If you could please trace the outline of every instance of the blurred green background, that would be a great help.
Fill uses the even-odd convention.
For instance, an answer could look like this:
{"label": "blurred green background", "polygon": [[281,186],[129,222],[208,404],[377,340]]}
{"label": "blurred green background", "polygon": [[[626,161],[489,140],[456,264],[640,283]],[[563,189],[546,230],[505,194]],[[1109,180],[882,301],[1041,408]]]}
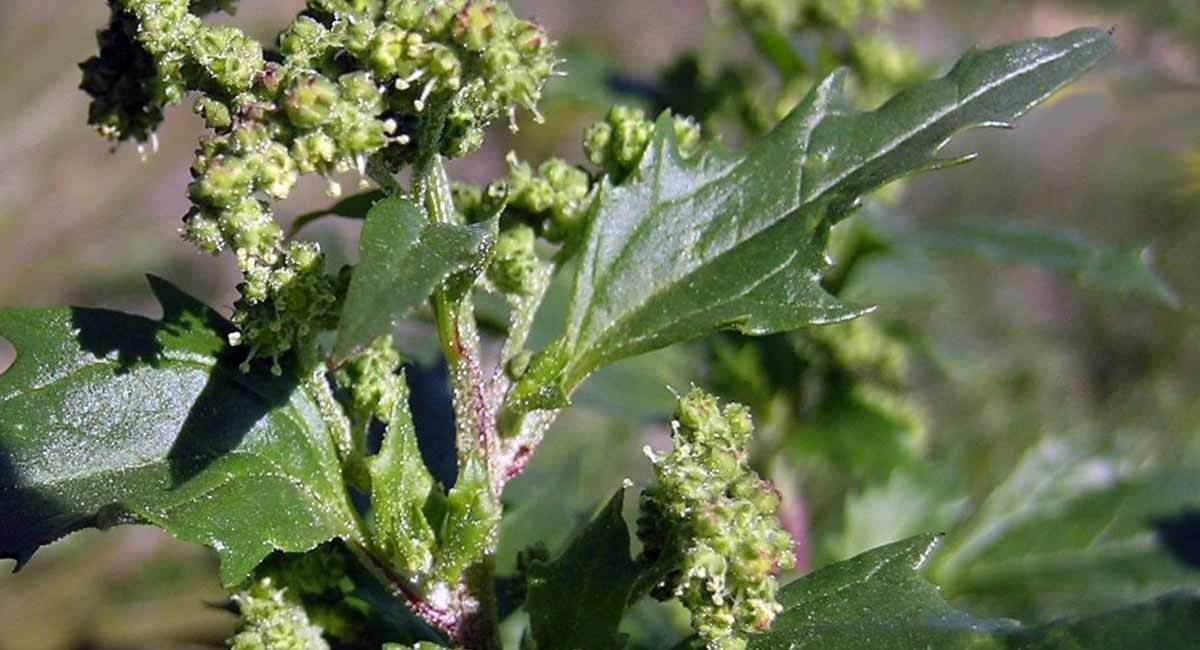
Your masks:
{"label": "blurred green background", "polygon": [[[772,341],[758,348],[736,339],[684,347],[621,365],[589,381],[575,408],[557,426],[527,474],[511,486],[500,565],[508,568],[520,547],[541,539],[554,548],[626,477],[645,482],[643,445],[664,446],[673,388],[699,382],[755,404],[759,421],[783,442],[775,479],[788,496],[789,525],[803,544],[803,564],[816,567],[916,532],[951,530],[947,550],[930,572],[952,598],[997,615],[1038,619],[1095,610],[1200,582],[1196,561],[1200,452],[1200,278],[1195,261],[1200,237],[1200,2],[931,0],[927,8],[878,26],[940,70],[970,45],[1057,33],[1083,25],[1115,26],[1120,51],[1078,86],[1027,118],[1014,133],[971,133],[952,147],[984,153],[978,162],[910,182],[897,203],[861,217],[875,234],[984,217],[1064,228],[1099,242],[1151,248],[1154,266],[1180,295],[1178,310],[1045,267],[920,246],[897,246],[858,262],[842,290],[859,300],[882,305],[870,319],[904,346],[905,366],[885,381],[854,375],[848,381],[865,389],[884,383],[915,417],[896,423],[894,410],[860,409],[858,420],[774,414],[790,400],[778,386],[755,387],[769,346],[825,345],[818,339]],[[89,129],[76,64],[89,56],[108,9],[101,1],[3,0],[0,8],[0,158],[0,305],[73,304],[152,312],[142,274],[160,274],[228,313],[237,276],[232,259],[203,257],[177,237],[198,122],[185,107],[170,113],[155,153],[112,147]],[[41,552],[20,575],[0,575],[0,650],[170,650],[219,646],[235,620],[215,606],[223,600],[211,555],[148,528],[84,533]],[[570,69],[584,77],[606,56],[624,79],[649,82],[684,50],[704,47],[712,9],[704,0],[512,0],[522,14],[535,16],[568,48]],[[580,130],[603,113],[587,96],[590,86],[565,79],[549,90],[548,127],[524,127],[518,152],[535,161],[555,153],[580,162]],[[244,0],[232,21],[268,41],[304,3]],[[637,645],[662,648],[680,635],[678,611],[647,604],[628,623]],[[498,129],[486,150],[454,166],[457,177],[481,182],[501,174],[512,137]],[[306,229],[339,262],[349,259],[356,244],[353,224],[324,222]],[[307,179],[276,212],[284,220],[327,203],[320,180]],[[782,384],[830,377],[828,369],[811,363],[782,372]],[[832,344],[829,366],[854,365],[844,344]],[[846,330],[843,341],[863,335],[867,358],[881,361],[870,335]],[[13,354],[0,338],[0,369]]]}

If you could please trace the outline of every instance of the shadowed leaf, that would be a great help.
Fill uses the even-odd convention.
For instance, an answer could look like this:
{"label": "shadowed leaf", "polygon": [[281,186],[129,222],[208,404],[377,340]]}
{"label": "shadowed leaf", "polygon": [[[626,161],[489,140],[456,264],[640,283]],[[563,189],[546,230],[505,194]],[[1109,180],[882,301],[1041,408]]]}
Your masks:
{"label": "shadowed leaf", "polygon": [[227,347],[225,336],[233,329],[219,315],[160,280],[151,279],[165,316],[159,321],[112,311],[68,308],[0,310],[0,333],[14,344],[18,358],[0,380],[0,556],[25,561],[39,547],[82,528],[128,523],[152,523],[185,540],[210,545],[222,557],[222,581],[229,586],[240,582],[260,560],[274,550],[306,551],[331,538],[355,536],[354,517],[342,484],[336,452],[316,406],[289,372],[277,377],[259,366],[249,373],[238,371],[242,351]]}

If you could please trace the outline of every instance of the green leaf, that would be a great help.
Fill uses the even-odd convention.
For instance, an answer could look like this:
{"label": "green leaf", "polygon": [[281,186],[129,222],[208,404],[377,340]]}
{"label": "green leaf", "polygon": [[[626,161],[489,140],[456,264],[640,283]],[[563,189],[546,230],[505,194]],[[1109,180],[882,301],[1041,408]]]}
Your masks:
{"label": "green leaf", "polygon": [[614,361],[724,329],[759,335],[851,319],[866,312],[866,308],[841,303],[820,286],[830,226],[850,214],[861,196],[898,178],[970,160],[937,158],[936,153],[954,134],[975,126],[1005,126],[1091,67],[1112,49],[1112,38],[1101,30],[1081,30],[1058,37],[969,52],[947,76],[903,92],[875,112],[863,113],[850,108],[842,92],[843,75],[837,74],[820,84],[790,116],[746,153],[736,156],[712,147],[689,161],[679,154],[669,119],[661,118],[634,180],[620,186],[601,186],[580,253],[565,335],[532,365],[529,379],[513,395],[532,409],[562,406],[572,391],[592,371]]}
{"label": "green leaf", "polygon": [[875,549],[844,562],[837,563],[794,582],[782,589],[779,598],[784,610],[767,633],[750,638],[749,650],[830,650],[871,648],[875,650],[944,650],[989,648],[1019,650],[1059,648],[1152,648],[1164,650],[1191,648],[1200,641],[1200,593],[1181,593],[1154,602],[1093,617],[1061,621],[1042,626],[1025,627],[1013,620],[979,619],[951,607],[942,598],[937,587],[919,573],[937,546],[939,536],[923,535]]}
{"label": "green leaf", "polygon": [[937,587],[923,578],[919,571],[940,541],[940,536],[923,535],[872,550],[849,560],[832,565],[791,583],[779,591],[778,599],[784,609],[767,633],[750,638],[749,650],[785,650],[861,648],[868,643],[873,650],[899,650],[911,648],[931,648],[946,649],[970,647],[970,643],[1018,629],[1015,622],[999,620],[980,621],[952,608],[941,598]]}
{"label": "green leaf", "polygon": [[1200,645],[1200,591],[1180,591],[1143,604],[1090,616],[1067,619],[1014,634],[1008,646],[1013,650],[1064,650],[1109,648],[1125,650],[1188,650]]}
{"label": "green leaf", "polygon": [[358,537],[355,518],[342,481],[336,451],[316,405],[290,373],[277,377],[259,366],[246,375],[237,369],[244,351],[226,346],[232,326],[211,310],[161,280],[150,280],[164,311],[161,321],[99,309],[0,309],[0,332],[19,352],[14,365],[0,377],[0,556],[25,561],[40,547],[79,529],[127,523],[151,523],[182,539],[209,545],[220,554],[222,582],[236,585],[272,550],[306,551],[329,539]]}
{"label": "green leaf", "polygon": [[456,483],[446,496],[445,505],[445,516],[442,522],[437,555],[434,570],[438,578],[452,584],[458,581],[464,570],[486,553],[489,545],[493,543],[502,513],[500,505],[493,496],[492,487],[485,463],[472,455],[462,466]]}
{"label": "green leaf", "polygon": [[970,219],[923,228],[908,234],[908,242],[930,248],[973,252],[1001,261],[1036,265],[1060,271],[1073,277],[1084,286],[1124,296],[1131,296],[1176,309],[1180,307],[1179,295],[1153,270],[1149,248],[1142,246],[1115,245],[1093,242],[1075,233],[1029,223],[1010,220]]}
{"label": "green leaf", "polygon": [[899,538],[905,538],[931,530],[948,530],[961,520],[967,505],[967,498],[960,498],[944,473],[929,465],[915,464],[896,469],[886,482],[872,484],[845,496],[840,533],[831,536],[829,551],[832,558],[838,560],[850,558]]}
{"label": "green leaf", "polygon": [[439,284],[450,276],[477,264],[490,244],[490,224],[467,226],[429,221],[421,208],[407,199],[392,197],[377,203],[370,211],[363,229],[359,263],[354,272],[342,314],[334,351],[335,358],[344,359],[383,335],[391,333],[397,320],[407,311],[425,301]]}
{"label": "green leaf", "polygon": [[435,532],[425,517],[424,508],[434,486],[433,480],[422,458],[415,429],[409,409],[409,391],[406,377],[402,376],[401,381],[404,388],[393,407],[380,452],[367,461],[371,480],[372,523],[375,539],[384,549],[394,565],[402,567],[409,575],[418,576],[428,574],[433,566],[433,551],[436,544]]}
{"label": "green leaf", "polygon": [[383,189],[376,189],[347,197],[324,209],[314,211],[299,215],[295,218],[289,231],[289,236],[293,236],[306,226],[311,223],[327,216],[339,216],[352,219],[366,219],[371,208],[389,196]]}
{"label": "green leaf", "polygon": [[630,556],[630,536],[622,512],[625,490],[619,490],[597,516],[575,536],[561,556],[551,562],[533,562],[529,570],[529,584],[526,605],[538,650],[614,650],[624,647],[624,641],[617,631],[640,571]]}
{"label": "green leaf", "polygon": [[949,594],[1012,612],[1061,613],[1126,605],[1184,586],[1200,587],[1200,573],[1177,559],[1154,528],[1155,522],[1200,507],[1200,474],[1193,468],[1142,468],[1116,454],[1099,454],[1083,445],[1060,439],[1049,439],[1028,451],[1006,480],[991,493],[954,534],[931,568],[931,575]]}

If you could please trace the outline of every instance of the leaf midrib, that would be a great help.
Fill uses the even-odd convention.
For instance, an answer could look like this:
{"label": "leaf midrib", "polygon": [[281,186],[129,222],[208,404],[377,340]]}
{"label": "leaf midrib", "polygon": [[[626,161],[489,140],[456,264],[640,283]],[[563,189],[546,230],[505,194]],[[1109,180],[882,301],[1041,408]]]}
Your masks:
{"label": "leaf midrib", "polygon": [[[1013,81],[1064,58],[1094,43],[1094,39],[1084,39],[1061,51],[1043,52],[1031,62],[988,82],[969,94],[963,95],[961,81],[952,71],[942,79],[953,83],[958,92],[959,100],[946,105],[927,119],[887,142],[857,164],[817,185],[811,192],[802,192],[806,176],[802,167],[808,159],[812,136],[834,114],[827,110],[828,103],[813,103],[814,115],[809,117],[799,135],[802,140],[798,147],[802,153],[796,158],[801,193],[794,208],[743,237],[738,237],[722,251],[667,282],[656,286],[635,305],[626,309],[602,327],[599,333],[591,333],[594,328],[596,309],[588,309],[580,325],[572,332],[574,356],[579,359],[581,345],[589,349],[605,338],[605,333],[620,329],[626,322],[642,313],[646,307],[659,297],[711,265],[723,260],[728,254],[784,219],[793,218],[807,207],[817,203],[849,178],[879,161],[945,119]],[[663,204],[656,201],[663,194],[662,169],[671,162],[670,139],[661,138],[651,193],[651,216],[659,216],[684,197],[694,196],[705,188],[727,179],[744,165],[754,155],[752,151],[691,191]],[[593,273],[588,306],[596,303],[598,293],[610,300],[609,288],[622,260],[629,254],[631,246],[651,224],[657,225],[657,219],[643,218],[632,229],[615,261],[607,266],[603,275]],[[597,270],[601,250],[598,245],[593,251],[590,267]],[[702,158],[690,165],[680,160],[680,168],[702,168]]]}
{"label": "leaf midrib", "polygon": [[[603,333],[619,329],[625,322],[641,313],[644,308],[685,280],[723,259],[733,251],[785,219],[796,216],[808,204],[800,200],[780,217],[769,221],[764,220],[761,227],[753,230],[738,229],[739,237],[723,250],[668,283],[660,284],[653,290],[635,307],[614,319],[598,335],[573,341],[572,346],[578,356],[579,343],[585,343],[590,347],[603,338]],[[803,161],[807,159],[811,135],[828,114],[822,107],[818,118],[800,132],[801,140],[797,146],[802,152],[795,167],[803,183]],[[740,169],[751,158],[748,154],[690,192],[685,196],[693,196],[705,188],[726,179]],[[669,140],[663,140],[661,146],[660,161],[656,167],[652,197],[656,200],[662,193],[662,175],[663,157],[670,157]],[[632,231],[626,241],[631,243],[654,220],[642,219]],[[589,310],[578,330],[580,334],[589,330],[596,310]],[[677,198],[654,209],[651,214],[658,215],[682,199]],[[609,282],[593,283],[591,295],[596,296],[596,287],[608,287]],[[630,248],[628,244],[623,247],[617,260],[623,259]],[[592,269],[600,253],[598,246],[593,255]],[[601,277],[605,280],[614,276],[614,272],[609,270]],[[703,161],[699,160],[691,167],[700,167]],[[607,269],[615,269],[619,266],[614,262]],[[688,167],[685,161],[680,167]]]}
{"label": "leaf midrib", "polygon": [[[817,186],[810,202],[824,196],[830,190],[868,165],[875,163],[921,133],[952,114],[1001,86],[1069,55],[1086,45],[1093,44],[1092,40],[1084,40],[1047,58],[1039,58],[1035,62],[1013,71],[982,87],[975,92],[963,97],[961,81],[951,73],[942,78],[953,82],[958,91],[960,99],[920,124],[887,143],[858,166],[848,169],[843,173],[830,179],[824,186]],[[814,133],[825,120],[824,118],[811,129]]]}

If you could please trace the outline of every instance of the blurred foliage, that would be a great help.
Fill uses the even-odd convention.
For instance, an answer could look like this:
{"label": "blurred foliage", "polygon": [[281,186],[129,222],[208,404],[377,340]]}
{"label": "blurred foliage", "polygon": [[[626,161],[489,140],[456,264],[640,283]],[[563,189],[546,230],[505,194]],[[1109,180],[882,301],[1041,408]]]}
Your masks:
{"label": "blurred foliage", "polygon": [[[760,25],[744,36],[745,20],[723,2],[680,11],[679,26],[645,25],[658,3],[517,2],[569,42],[567,76],[547,88],[547,122],[564,126],[529,131],[520,155],[535,161],[578,141],[578,127],[617,101],[692,114],[731,141],[762,131],[827,69],[846,64],[858,73],[861,102],[869,105],[942,63],[907,51],[893,62],[868,49],[885,38],[936,51],[948,33],[971,42],[1058,29],[1037,21],[1083,21],[1072,9],[1115,11],[1126,48],[1085,100],[1068,96],[1030,118],[1026,128],[974,167],[912,184],[839,229],[831,288],[846,299],[885,307],[855,323],[755,341],[728,335],[623,363],[590,379],[524,474],[509,487],[499,568],[515,572],[517,552],[538,541],[557,551],[623,479],[649,480],[642,446],[664,447],[672,394],[695,382],[752,407],[764,436],[753,461],[776,481],[785,497],[784,517],[813,568],[907,536],[943,530],[951,533],[928,573],[953,601],[968,601],[990,615],[1038,620],[1125,604],[1200,582],[1195,564],[1200,453],[1200,334],[1191,310],[1200,300],[1193,259],[1200,242],[1198,175],[1187,163],[1198,136],[1195,51],[1186,45],[1166,57],[1139,35],[1164,32],[1200,43],[1200,2],[1107,0],[943,2],[870,32],[871,39],[850,39],[857,27],[817,22],[791,26],[783,41]],[[31,64],[5,67],[0,122],[0,303],[68,302],[137,307],[145,269],[175,279],[217,305],[229,304],[230,267],[216,273],[175,240],[194,125],[186,114],[169,118],[148,164],[128,147],[114,155],[88,132],[73,64],[91,50],[91,26],[103,22],[104,5],[14,1],[0,30],[0,52]],[[220,603],[213,561],[203,552],[138,529],[83,537],[58,545],[20,576],[0,576],[0,650],[219,647],[235,619],[205,602]],[[624,625],[634,648],[669,648],[687,624],[658,604],[642,603]],[[235,20],[265,35],[300,3],[247,3]],[[299,190],[280,213],[302,214],[327,204],[318,185]],[[503,146],[461,168],[479,179],[503,173]],[[335,251],[353,248],[336,223],[314,225]],[[1179,311],[1142,254],[1147,242],[1156,253],[1153,264],[1178,290]],[[983,214],[1015,215],[1001,227],[962,221]],[[558,287],[543,310],[564,310],[565,287]],[[661,41],[643,50],[628,45],[649,32]],[[995,8],[986,26],[961,17]],[[676,59],[661,52],[682,46],[692,52]],[[556,333],[534,332],[536,346]],[[401,334],[428,341],[428,331]]]}
{"label": "blurred foliage", "polygon": [[1200,40],[1200,2],[1192,0],[1070,0],[1074,5],[1110,11],[1118,11],[1131,13],[1147,23],[1172,30],[1192,39]]}

